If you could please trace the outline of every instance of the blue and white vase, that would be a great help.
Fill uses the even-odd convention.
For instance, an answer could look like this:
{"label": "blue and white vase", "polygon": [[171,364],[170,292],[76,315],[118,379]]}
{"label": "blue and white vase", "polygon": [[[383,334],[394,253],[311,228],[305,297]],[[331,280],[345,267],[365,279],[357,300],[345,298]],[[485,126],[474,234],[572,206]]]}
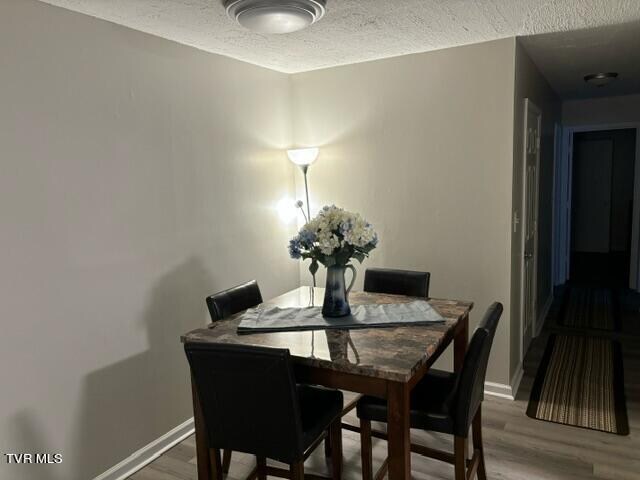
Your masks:
{"label": "blue and white vase", "polygon": [[[325,293],[322,311],[322,315],[326,317],[343,317],[351,314],[350,306],[348,300],[348,295],[356,279],[356,269],[351,265],[335,265],[327,268]],[[348,287],[346,287],[345,276],[346,268],[352,271],[352,279]]]}

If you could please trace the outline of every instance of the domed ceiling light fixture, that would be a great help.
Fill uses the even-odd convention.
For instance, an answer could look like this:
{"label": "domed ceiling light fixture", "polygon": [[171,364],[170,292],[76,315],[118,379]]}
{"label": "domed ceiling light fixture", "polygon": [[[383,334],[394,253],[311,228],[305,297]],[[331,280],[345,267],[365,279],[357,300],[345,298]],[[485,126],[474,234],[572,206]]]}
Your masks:
{"label": "domed ceiling light fixture", "polygon": [[618,76],[618,72],[602,72],[598,73],[595,73],[584,76],[584,81],[589,84],[598,87],[603,87],[616,80]]}
{"label": "domed ceiling light fixture", "polygon": [[325,12],[326,0],[226,0],[224,4],[228,16],[244,27],[252,31],[265,34],[282,34],[294,32],[308,27],[322,18]]}

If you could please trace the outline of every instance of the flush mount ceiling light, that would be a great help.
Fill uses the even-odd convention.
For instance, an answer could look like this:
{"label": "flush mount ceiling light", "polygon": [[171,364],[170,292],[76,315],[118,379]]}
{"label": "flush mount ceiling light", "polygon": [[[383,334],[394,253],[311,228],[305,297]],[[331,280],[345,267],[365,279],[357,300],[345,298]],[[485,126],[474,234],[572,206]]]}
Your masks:
{"label": "flush mount ceiling light", "polygon": [[247,29],[260,33],[271,34],[281,34],[294,32],[307,27],[321,19],[325,12],[326,0],[226,0],[224,5],[228,16]]}
{"label": "flush mount ceiling light", "polygon": [[598,87],[602,87],[616,80],[618,76],[618,72],[603,72],[599,73],[595,73],[584,76],[584,81],[589,84]]}

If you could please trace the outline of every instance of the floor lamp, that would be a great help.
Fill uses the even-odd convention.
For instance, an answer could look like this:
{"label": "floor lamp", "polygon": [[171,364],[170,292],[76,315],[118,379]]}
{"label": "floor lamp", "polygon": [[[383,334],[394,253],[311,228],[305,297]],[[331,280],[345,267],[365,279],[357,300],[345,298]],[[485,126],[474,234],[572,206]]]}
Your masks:
{"label": "floor lamp", "polygon": [[[320,150],[316,147],[312,147],[310,148],[303,148],[287,150],[287,154],[291,162],[298,166],[301,170],[304,177],[304,181],[306,201],[306,213],[302,210],[304,216],[307,222],[311,220],[308,183],[307,174],[310,165],[316,161]],[[314,288],[316,285],[316,281],[315,274],[312,274]]]}

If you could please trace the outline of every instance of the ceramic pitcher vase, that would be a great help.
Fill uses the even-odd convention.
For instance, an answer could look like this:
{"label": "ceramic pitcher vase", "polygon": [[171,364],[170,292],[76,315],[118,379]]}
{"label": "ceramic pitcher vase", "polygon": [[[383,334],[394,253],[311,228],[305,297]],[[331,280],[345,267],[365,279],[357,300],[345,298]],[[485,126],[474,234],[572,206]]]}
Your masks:
{"label": "ceramic pitcher vase", "polygon": [[[356,269],[351,265],[336,265],[327,268],[326,281],[326,286],[324,300],[322,310],[322,315],[326,317],[343,317],[351,314],[350,307],[348,301],[348,294],[354,284],[356,277]],[[348,287],[346,286],[345,275],[347,269],[351,270],[352,274],[352,278]]]}

